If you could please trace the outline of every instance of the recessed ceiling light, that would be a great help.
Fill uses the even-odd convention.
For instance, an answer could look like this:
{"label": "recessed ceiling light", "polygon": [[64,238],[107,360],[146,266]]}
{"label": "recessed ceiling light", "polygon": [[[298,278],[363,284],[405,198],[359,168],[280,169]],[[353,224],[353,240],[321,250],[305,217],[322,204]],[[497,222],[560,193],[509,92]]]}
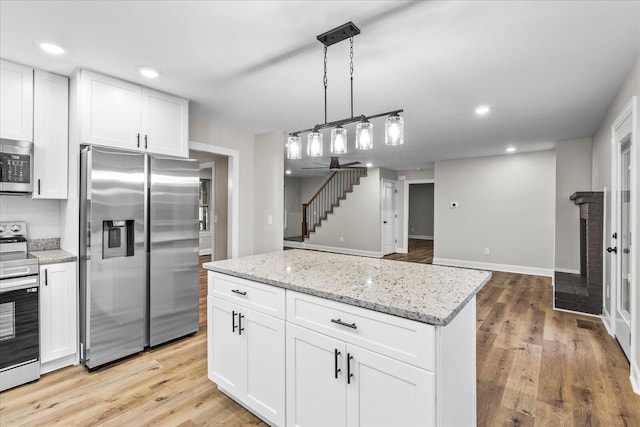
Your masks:
{"label": "recessed ceiling light", "polygon": [[373,166],[372,163],[366,163],[366,167],[369,168]]}
{"label": "recessed ceiling light", "polygon": [[516,150],[516,148],[512,146],[506,148],[506,152],[511,153],[515,152]]}
{"label": "recessed ceiling light", "polygon": [[288,175],[290,175],[292,173],[291,170],[286,170],[285,174],[286,173]]}
{"label": "recessed ceiling light", "polygon": [[475,113],[480,115],[484,115],[490,112],[491,110],[490,106],[484,105],[482,105],[475,108]]}
{"label": "recessed ceiling light", "polygon": [[156,68],[147,66],[140,66],[135,69],[143,76],[149,78],[155,78],[159,77],[161,71]]}
{"label": "recessed ceiling light", "polygon": [[65,53],[66,53],[66,51],[63,47],[58,44],[48,40],[36,40],[36,43],[40,48],[48,53],[56,55],[61,55]]}

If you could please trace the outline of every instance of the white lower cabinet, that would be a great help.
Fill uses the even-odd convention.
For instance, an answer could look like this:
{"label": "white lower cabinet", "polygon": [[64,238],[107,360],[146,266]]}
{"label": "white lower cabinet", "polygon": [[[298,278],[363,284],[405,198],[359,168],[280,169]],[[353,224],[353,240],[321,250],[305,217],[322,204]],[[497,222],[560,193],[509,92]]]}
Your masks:
{"label": "white lower cabinet", "polygon": [[435,377],[433,373],[301,327],[287,323],[287,425],[292,426],[433,426],[435,422]]}
{"label": "white lower cabinet", "polygon": [[209,377],[224,391],[270,424],[293,427],[327,426],[336,427],[402,426],[439,427],[459,426],[472,427],[476,425],[475,297],[471,298],[447,326],[438,326],[415,321],[297,292],[216,273],[209,273],[208,319],[209,325]]}
{"label": "white lower cabinet", "polygon": [[76,263],[72,262],[65,263],[40,265],[40,344],[41,374],[77,363],[77,302]]}
{"label": "white lower cabinet", "polygon": [[208,325],[209,377],[223,391],[265,420],[275,425],[285,425],[285,386],[284,382],[285,322],[281,319],[267,315],[231,302],[208,295]]}

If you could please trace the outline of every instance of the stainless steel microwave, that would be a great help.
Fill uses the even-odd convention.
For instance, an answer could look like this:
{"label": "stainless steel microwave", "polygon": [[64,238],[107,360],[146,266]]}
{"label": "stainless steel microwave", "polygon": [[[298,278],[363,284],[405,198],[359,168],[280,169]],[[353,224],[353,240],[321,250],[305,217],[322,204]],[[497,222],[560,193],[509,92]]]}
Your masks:
{"label": "stainless steel microwave", "polygon": [[0,139],[0,193],[33,193],[33,143],[28,141],[17,141],[5,139]]}

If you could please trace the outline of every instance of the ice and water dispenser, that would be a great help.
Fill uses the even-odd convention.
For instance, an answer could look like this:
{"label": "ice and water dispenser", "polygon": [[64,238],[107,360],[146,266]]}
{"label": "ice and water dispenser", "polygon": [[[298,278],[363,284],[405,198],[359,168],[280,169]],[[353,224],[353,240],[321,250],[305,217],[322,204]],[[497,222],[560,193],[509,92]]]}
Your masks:
{"label": "ice and water dispenser", "polygon": [[103,245],[102,258],[105,259],[111,258],[133,256],[134,254],[134,220],[107,220],[103,222]]}

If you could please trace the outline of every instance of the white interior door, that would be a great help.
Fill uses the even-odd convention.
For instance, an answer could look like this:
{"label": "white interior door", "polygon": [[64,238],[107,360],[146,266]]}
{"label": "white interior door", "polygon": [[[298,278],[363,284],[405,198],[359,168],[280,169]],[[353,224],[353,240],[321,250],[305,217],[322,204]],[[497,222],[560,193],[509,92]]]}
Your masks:
{"label": "white interior door", "polygon": [[614,278],[615,296],[615,335],[628,359],[631,360],[631,323],[632,319],[631,306],[631,289],[632,277],[631,264],[632,260],[631,235],[631,211],[633,204],[631,197],[631,181],[632,165],[631,158],[632,136],[632,114],[628,114],[616,129],[614,135],[616,150],[616,155],[614,159],[614,177],[616,184],[614,201],[615,205],[614,223],[612,227],[615,239],[612,243],[615,247],[615,258],[612,264],[616,266]]}
{"label": "white interior door", "polygon": [[395,252],[396,229],[395,204],[396,185],[395,182],[387,180],[383,180],[383,207],[382,211],[383,223],[382,231],[383,239],[383,255],[386,255]]}

